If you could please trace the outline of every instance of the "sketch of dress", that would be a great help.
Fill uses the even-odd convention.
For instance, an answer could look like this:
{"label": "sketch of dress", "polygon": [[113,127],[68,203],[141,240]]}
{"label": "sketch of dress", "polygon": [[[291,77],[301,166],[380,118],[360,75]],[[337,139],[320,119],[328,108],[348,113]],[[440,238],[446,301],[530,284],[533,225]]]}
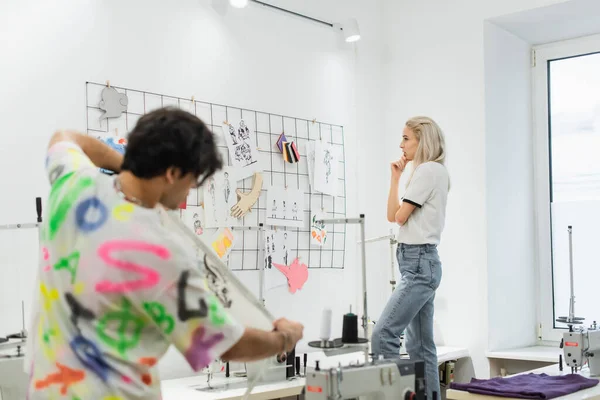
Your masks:
{"label": "sketch of dress", "polygon": [[286,202],[287,201],[283,200],[283,218],[286,219],[287,219],[286,210]]}
{"label": "sketch of dress", "polygon": [[326,167],[326,182],[328,185],[329,181],[329,178],[331,174],[331,162],[333,158],[329,149],[326,149],[325,152],[324,159],[324,163]]}
{"label": "sketch of dress", "polygon": [[214,177],[211,177],[209,181],[209,192],[211,196],[212,204],[213,215],[215,223],[217,223],[218,222],[216,209],[216,192],[215,181]]}
{"label": "sketch of dress", "polygon": [[229,199],[231,192],[231,188],[229,180],[229,175],[226,171],[224,174],[224,186],[225,204],[228,205],[229,203]]}
{"label": "sketch of dress", "polygon": [[298,209],[297,202],[295,202],[293,203],[292,212],[293,220],[298,220]]}
{"label": "sketch of dress", "polygon": [[276,200],[273,200],[272,211],[272,218],[276,218],[277,216],[277,207]]}

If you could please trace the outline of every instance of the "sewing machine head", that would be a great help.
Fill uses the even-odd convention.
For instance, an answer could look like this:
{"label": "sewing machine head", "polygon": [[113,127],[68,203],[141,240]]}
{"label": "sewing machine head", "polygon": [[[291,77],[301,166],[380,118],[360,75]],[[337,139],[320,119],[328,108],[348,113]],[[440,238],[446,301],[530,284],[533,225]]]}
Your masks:
{"label": "sewing machine head", "polygon": [[563,349],[563,357],[567,365],[571,367],[574,372],[583,367],[587,361],[589,368],[590,376],[596,376],[600,375],[600,329],[598,329],[595,322],[588,328],[583,327],[579,328],[574,328],[570,327],[569,331],[564,333],[561,345]]}
{"label": "sewing machine head", "polygon": [[24,329],[23,331],[15,334],[9,335],[5,338],[0,338],[0,397],[4,400],[16,400],[25,398],[29,381],[28,377],[24,370],[24,352],[26,344],[27,333]]}
{"label": "sewing machine head", "polygon": [[372,400],[425,400],[424,362],[411,362],[407,360],[395,359],[397,360],[382,360],[356,366],[341,367],[322,370],[318,368],[306,374],[306,400],[329,400],[334,399],[339,400],[361,398]]}

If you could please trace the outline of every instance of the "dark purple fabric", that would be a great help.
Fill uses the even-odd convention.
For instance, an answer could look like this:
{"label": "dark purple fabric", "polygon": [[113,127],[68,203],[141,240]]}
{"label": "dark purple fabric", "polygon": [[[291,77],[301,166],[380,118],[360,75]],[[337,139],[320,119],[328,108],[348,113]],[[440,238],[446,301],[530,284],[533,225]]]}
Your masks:
{"label": "dark purple fabric", "polygon": [[470,383],[465,384],[457,383],[451,383],[450,388],[484,395],[499,396],[527,399],[550,399],[569,394],[585,389],[596,386],[600,380],[587,378],[577,374],[570,374],[559,376],[550,376],[546,374],[537,374],[529,373],[507,378],[494,378],[486,380],[481,380],[473,378]]}

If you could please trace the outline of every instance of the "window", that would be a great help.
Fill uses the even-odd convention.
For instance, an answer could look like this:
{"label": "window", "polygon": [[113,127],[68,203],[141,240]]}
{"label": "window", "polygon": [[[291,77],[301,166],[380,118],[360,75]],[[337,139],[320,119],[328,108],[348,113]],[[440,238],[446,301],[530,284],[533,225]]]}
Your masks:
{"label": "window", "polygon": [[536,209],[540,282],[539,290],[540,300],[539,316],[542,327],[542,340],[559,341],[565,325],[557,322],[555,318],[568,315],[570,295],[568,226],[572,224],[575,304],[575,316],[584,317],[586,326],[595,321],[600,322],[600,307],[597,307],[600,278],[600,35],[581,39],[542,46],[535,49],[534,88],[534,98]]}

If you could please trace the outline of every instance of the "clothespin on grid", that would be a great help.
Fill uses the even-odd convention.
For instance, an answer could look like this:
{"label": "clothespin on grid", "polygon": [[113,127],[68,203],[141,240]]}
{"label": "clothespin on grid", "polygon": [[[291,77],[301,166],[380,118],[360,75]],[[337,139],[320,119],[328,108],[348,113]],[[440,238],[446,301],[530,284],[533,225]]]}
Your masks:
{"label": "clothespin on grid", "polygon": [[109,89],[111,87],[110,84],[110,80],[106,80],[106,85]]}

